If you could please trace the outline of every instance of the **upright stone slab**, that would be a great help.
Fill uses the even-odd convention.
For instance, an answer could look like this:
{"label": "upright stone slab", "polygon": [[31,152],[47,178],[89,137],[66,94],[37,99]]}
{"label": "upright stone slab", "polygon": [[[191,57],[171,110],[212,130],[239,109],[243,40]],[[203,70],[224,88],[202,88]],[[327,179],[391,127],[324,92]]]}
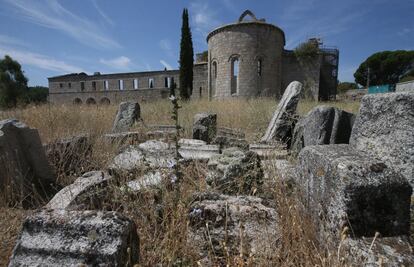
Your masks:
{"label": "upright stone slab", "polygon": [[290,139],[293,128],[294,115],[296,111],[297,105],[299,101],[302,90],[302,84],[296,81],[292,81],[286,89],[275,111],[266,131],[265,135],[262,137],[261,142],[281,141],[286,142]]}
{"label": "upright stone slab", "polygon": [[348,233],[352,238],[367,237],[373,237],[377,231],[383,236],[389,236],[408,235],[410,224],[410,198],[412,191],[410,184],[401,174],[386,166],[382,161],[374,159],[364,152],[354,150],[350,145],[320,145],[306,147],[299,153],[298,178],[304,194],[304,201],[317,227],[320,240],[325,244],[329,244],[335,247],[339,244],[341,233],[348,227]]}
{"label": "upright stone slab", "polygon": [[350,140],[350,144],[357,149],[368,152],[370,154],[383,160],[386,165],[391,166],[399,171],[408,179],[412,186],[414,186],[414,93],[404,92],[394,93],[367,95],[362,99],[359,113],[356,119],[352,132]]}
{"label": "upright stone slab", "polygon": [[29,217],[24,221],[21,233],[18,238],[10,260],[9,267],[20,266],[132,266],[139,261],[139,240],[137,234],[136,227],[133,221],[118,213],[114,212],[87,211],[43,210]]}
{"label": "upright stone slab", "polygon": [[337,144],[348,144],[352,129],[352,126],[355,118],[354,114],[342,110],[334,107],[322,106],[317,106],[307,113],[308,114],[297,122],[294,129],[291,149],[295,155],[299,153],[302,148],[306,146],[314,145]]}
{"label": "upright stone slab", "polygon": [[204,141],[208,143],[210,143],[216,135],[217,129],[217,114],[209,113],[199,113],[194,116],[193,133],[193,139],[203,140]]}
{"label": "upright stone slab", "polygon": [[4,188],[8,186],[18,191],[22,196],[26,196],[32,188],[32,184],[38,185],[46,189],[50,184],[55,182],[55,177],[47,158],[37,130],[29,128],[24,124],[14,119],[0,121],[0,188]]}
{"label": "upright stone slab", "polygon": [[119,106],[117,114],[113,125],[112,132],[125,132],[129,131],[130,127],[132,127],[134,123],[140,119],[140,107],[138,103],[139,102],[122,102]]}

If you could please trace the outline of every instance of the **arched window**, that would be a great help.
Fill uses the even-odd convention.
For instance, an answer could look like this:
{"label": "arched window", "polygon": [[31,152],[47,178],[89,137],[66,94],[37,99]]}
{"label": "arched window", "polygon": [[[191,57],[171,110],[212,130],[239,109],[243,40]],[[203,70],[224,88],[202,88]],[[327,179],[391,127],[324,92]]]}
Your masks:
{"label": "arched window", "polygon": [[260,78],[262,75],[262,60],[260,59],[258,59],[257,64],[257,74]]}
{"label": "arched window", "polygon": [[213,65],[212,72],[212,76],[215,80],[217,77],[217,63],[215,60],[212,65]]}
{"label": "arched window", "polygon": [[239,85],[238,79],[239,75],[239,58],[237,57],[235,57],[231,59],[231,95],[236,94],[237,94]]}

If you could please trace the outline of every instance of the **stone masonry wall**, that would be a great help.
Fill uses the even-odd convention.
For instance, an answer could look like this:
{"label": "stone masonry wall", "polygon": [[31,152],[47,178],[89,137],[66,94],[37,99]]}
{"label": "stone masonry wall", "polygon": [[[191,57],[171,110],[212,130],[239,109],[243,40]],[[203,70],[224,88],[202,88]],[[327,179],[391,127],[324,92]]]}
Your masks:
{"label": "stone masonry wall", "polygon": [[207,62],[203,62],[205,63],[194,64],[193,71],[193,90],[191,98],[194,99],[207,98],[208,96],[208,92],[207,88],[208,84],[208,67]]}
{"label": "stone masonry wall", "polygon": [[[247,97],[281,95],[282,53],[284,43],[284,34],[280,29],[273,25],[261,22],[243,22],[224,26],[210,33],[208,39],[209,65],[209,93],[211,98],[225,98],[235,96]],[[239,58],[238,90],[232,95],[231,93],[232,58]],[[214,61],[217,65],[217,78],[212,74]],[[262,59],[261,75],[258,75],[258,60]]]}

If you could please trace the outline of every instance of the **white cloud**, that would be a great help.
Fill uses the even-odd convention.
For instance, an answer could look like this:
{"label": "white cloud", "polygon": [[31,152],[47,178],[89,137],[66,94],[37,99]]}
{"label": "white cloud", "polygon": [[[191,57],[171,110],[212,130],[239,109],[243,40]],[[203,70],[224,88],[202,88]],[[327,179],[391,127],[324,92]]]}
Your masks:
{"label": "white cloud", "polygon": [[23,46],[27,46],[27,44],[22,41],[10,36],[2,35],[0,33],[0,44],[13,45]]}
{"label": "white cloud", "polygon": [[61,73],[73,73],[86,72],[82,68],[69,64],[63,61],[57,60],[45,55],[34,53],[28,51],[18,50],[10,48],[0,46],[0,56],[8,55],[22,64],[33,66],[39,68],[53,71]]}
{"label": "white cloud", "polygon": [[399,34],[397,35],[404,36],[413,32],[414,32],[414,28],[404,28],[396,34]]}
{"label": "white cloud", "polygon": [[129,69],[131,65],[131,61],[128,57],[124,56],[121,56],[116,58],[107,60],[105,59],[100,59],[99,62],[115,69],[124,70],[129,70]]}
{"label": "white cloud", "polygon": [[100,15],[106,22],[107,23],[111,25],[112,26],[116,25],[115,24],[111,18],[105,13],[103,11],[99,6],[96,0],[92,0],[92,2],[95,8]]}
{"label": "white cloud", "polygon": [[159,43],[160,48],[170,57],[172,58],[176,58],[176,56],[175,56],[171,42],[167,39],[161,39]]}
{"label": "white cloud", "polygon": [[4,1],[16,11],[17,17],[27,21],[44,27],[58,30],[68,35],[82,43],[93,47],[110,48],[116,48],[120,47],[120,44],[111,38],[100,29],[93,21],[80,17],[66,9],[56,0],[40,1],[7,0],[6,0]]}
{"label": "white cloud", "polygon": [[166,68],[168,69],[166,70],[172,70],[173,69],[172,66],[165,61],[164,60],[160,60],[160,63]]}
{"label": "white cloud", "polygon": [[211,9],[207,2],[201,1],[196,1],[191,3],[190,8],[190,15],[192,19],[192,24],[195,31],[197,41],[204,44],[205,43],[205,39],[208,33],[215,28],[223,24],[217,17],[217,11]]}

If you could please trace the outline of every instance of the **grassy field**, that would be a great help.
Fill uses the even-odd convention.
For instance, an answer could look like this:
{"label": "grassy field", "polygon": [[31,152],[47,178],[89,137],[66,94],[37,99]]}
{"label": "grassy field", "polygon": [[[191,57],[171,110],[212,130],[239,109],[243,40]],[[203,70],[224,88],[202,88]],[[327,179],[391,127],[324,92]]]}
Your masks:
{"label": "grassy field", "polygon": [[[185,172],[184,182],[180,190],[180,199],[174,199],[175,195],[165,191],[161,203],[164,207],[164,216],[161,224],[157,221],[155,207],[149,204],[154,197],[154,192],[144,192],[141,197],[133,199],[123,195],[115,187],[109,192],[112,202],[104,204],[106,209],[121,211],[136,221],[141,242],[141,266],[153,266],[160,262],[165,266],[197,266],[197,258],[192,252],[191,244],[186,243],[186,232],[188,225],[187,211],[191,194],[206,188],[203,176],[206,167],[201,165],[189,167]],[[0,112],[0,119],[15,118],[38,130],[44,144],[59,139],[81,134],[90,134],[94,143],[93,156],[91,160],[85,163],[84,169],[103,169],[116,153],[116,148],[100,143],[98,136],[110,131],[118,106],[64,106],[42,105]],[[237,255],[230,255],[224,260],[228,266],[326,266],[341,265],[334,253],[321,249],[315,240],[314,233],[297,198],[281,184],[273,188],[268,188],[268,193],[273,196],[274,203],[280,216],[281,250],[269,260],[250,258],[243,260]],[[219,126],[235,128],[242,130],[250,142],[257,141],[264,133],[277,103],[269,99],[253,99],[248,100],[214,101],[194,101],[182,104],[180,111],[180,123],[185,129],[184,136],[190,137],[194,113],[202,112],[217,112]],[[7,200],[0,199],[0,212],[8,215],[0,217],[0,265],[5,266],[25,214],[30,213],[15,207],[11,209],[7,207]],[[174,124],[171,118],[171,104],[167,99],[156,102],[141,103],[141,115],[146,125]],[[358,113],[359,102],[330,102],[323,104],[334,106],[351,112]],[[298,109],[299,115],[303,115],[319,103],[311,102],[300,102]],[[58,172],[59,178],[63,186],[77,177],[66,177]],[[46,201],[41,200],[39,206]]]}

